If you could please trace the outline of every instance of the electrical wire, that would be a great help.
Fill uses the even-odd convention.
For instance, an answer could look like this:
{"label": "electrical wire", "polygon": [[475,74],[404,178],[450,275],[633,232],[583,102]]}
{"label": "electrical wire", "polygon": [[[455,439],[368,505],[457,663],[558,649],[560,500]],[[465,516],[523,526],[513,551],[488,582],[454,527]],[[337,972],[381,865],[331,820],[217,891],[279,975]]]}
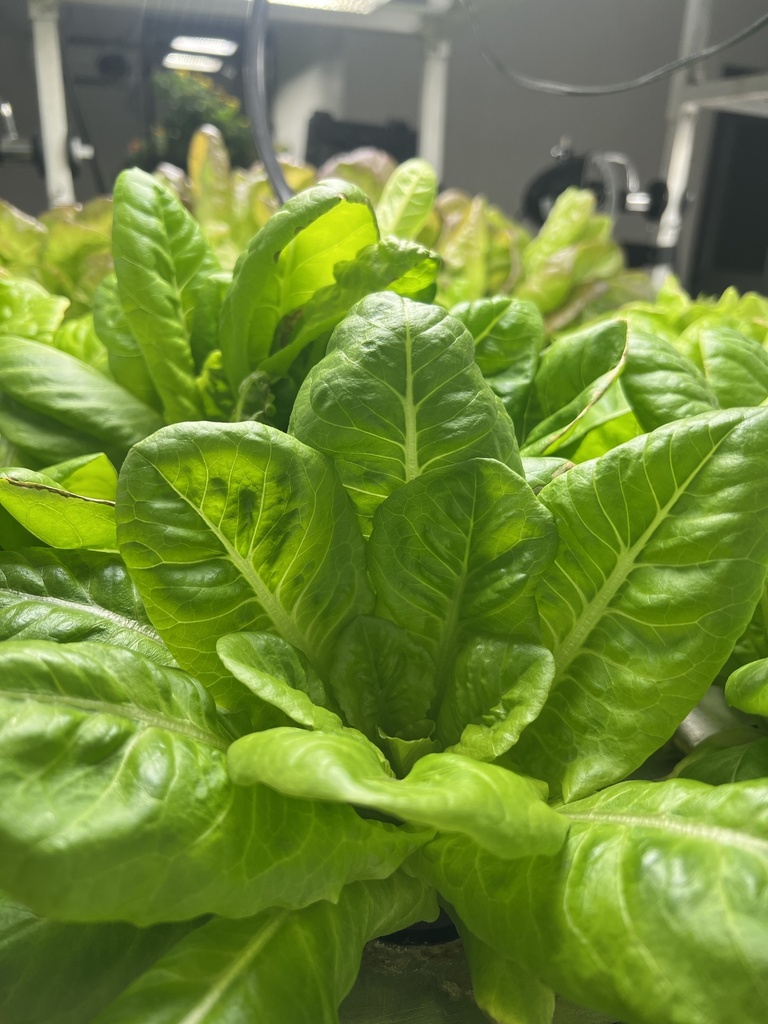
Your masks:
{"label": "electrical wire", "polygon": [[257,148],[271,185],[280,203],[286,203],[294,194],[287,183],[277,158],[272,139],[267,109],[266,60],[267,0],[252,0],[246,28],[246,54],[244,62],[244,90],[247,112],[250,118]]}
{"label": "electrical wire", "polygon": [[768,26],[768,14],[763,15],[741,30],[728,38],[687,56],[682,56],[636,78],[616,83],[601,85],[575,85],[531,77],[512,70],[492,51],[481,34],[478,15],[472,0],[458,0],[470,19],[472,31],[483,58],[493,69],[520,87],[528,90],[558,95],[579,96],[595,96],[610,95],[630,91],[668,77],[679,71],[694,65],[733,46]]}

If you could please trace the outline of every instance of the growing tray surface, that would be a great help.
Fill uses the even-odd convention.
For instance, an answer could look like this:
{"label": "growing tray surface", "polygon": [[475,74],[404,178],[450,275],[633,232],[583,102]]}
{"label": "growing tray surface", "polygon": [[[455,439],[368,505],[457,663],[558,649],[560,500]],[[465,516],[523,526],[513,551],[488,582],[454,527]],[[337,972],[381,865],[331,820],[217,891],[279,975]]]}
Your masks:
{"label": "growing tray surface", "polygon": [[[396,946],[375,942],[369,944],[365,951],[360,975],[354,988],[342,1005],[340,1013],[341,1024],[488,1024],[488,1017],[477,1008],[472,999],[470,981],[460,941],[431,946]],[[553,1024],[614,1024],[614,1019],[559,1001]]]}

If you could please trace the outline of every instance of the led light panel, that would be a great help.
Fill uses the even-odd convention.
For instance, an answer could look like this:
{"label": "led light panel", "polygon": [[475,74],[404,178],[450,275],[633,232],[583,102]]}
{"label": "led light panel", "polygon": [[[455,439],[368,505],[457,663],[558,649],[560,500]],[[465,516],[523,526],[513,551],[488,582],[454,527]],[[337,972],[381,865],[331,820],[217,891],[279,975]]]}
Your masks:
{"label": "led light panel", "polygon": [[220,57],[224,58],[233,56],[237,52],[239,44],[232,40],[221,38],[184,36],[176,36],[171,43],[171,49],[192,54],[200,54]]}
{"label": "led light panel", "polygon": [[315,10],[323,10],[348,13],[367,14],[384,5],[389,0],[270,0],[270,2],[287,6],[298,7]]}
{"label": "led light panel", "polygon": [[198,54],[172,52],[167,54],[163,61],[163,66],[169,69],[194,71],[204,73],[214,74],[221,70],[223,63],[222,58]]}

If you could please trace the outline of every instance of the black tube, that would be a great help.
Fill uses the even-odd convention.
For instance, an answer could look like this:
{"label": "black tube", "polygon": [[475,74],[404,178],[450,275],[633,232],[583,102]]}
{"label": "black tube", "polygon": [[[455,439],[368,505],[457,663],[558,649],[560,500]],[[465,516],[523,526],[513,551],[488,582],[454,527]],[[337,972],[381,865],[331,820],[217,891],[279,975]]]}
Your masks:
{"label": "black tube", "polygon": [[256,146],[275,194],[282,205],[294,195],[286,181],[274,150],[267,110],[266,79],[266,60],[267,0],[252,0],[247,20],[244,71],[245,98],[246,108],[251,124]]}

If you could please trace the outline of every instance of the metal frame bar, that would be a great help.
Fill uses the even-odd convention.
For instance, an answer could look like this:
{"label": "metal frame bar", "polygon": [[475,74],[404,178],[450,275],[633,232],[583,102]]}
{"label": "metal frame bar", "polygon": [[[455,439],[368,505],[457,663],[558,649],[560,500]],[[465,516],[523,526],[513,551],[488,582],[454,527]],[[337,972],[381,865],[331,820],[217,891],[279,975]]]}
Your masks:
{"label": "metal frame bar", "polygon": [[35,68],[47,195],[51,208],[75,204],[75,193],[72,173],[69,161],[67,112],[59,33],[59,0],[29,0],[29,13],[32,24]]}
{"label": "metal frame bar", "polygon": [[[666,180],[669,195],[668,204],[660,220],[656,237],[657,247],[667,254],[667,259],[654,270],[654,280],[660,282],[673,268],[674,255],[682,233],[683,213],[690,176],[699,116],[702,109],[720,110],[768,116],[768,75],[754,75],[741,78],[705,80],[701,64],[674,76],[670,90],[667,111],[667,130],[662,160],[661,177]],[[684,15],[679,56],[689,56],[707,45],[715,0],[687,0]]]}

